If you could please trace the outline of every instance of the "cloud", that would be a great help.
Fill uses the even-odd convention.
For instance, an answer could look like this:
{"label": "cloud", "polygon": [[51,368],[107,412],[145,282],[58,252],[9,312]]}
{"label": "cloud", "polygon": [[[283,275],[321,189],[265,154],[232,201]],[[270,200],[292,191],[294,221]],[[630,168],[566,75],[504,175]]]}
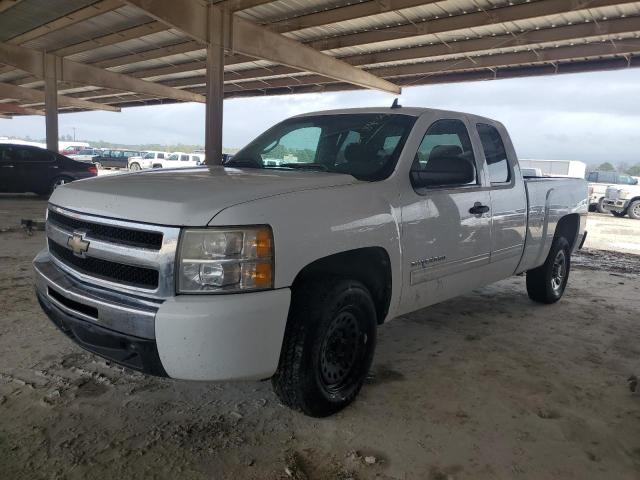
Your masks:
{"label": "cloud", "polygon": [[[402,105],[456,110],[487,116],[502,121],[510,131],[518,153],[524,157],[570,159],[582,160],[588,163],[608,161],[615,162],[640,163],[640,82],[640,69],[629,69],[621,71],[600,72],[479,82],[425,86],[405,88],[400,100]],[[78,138],[118,142],[125,144],[156,143],[168,144],[179,143],[204,144],[204,104],[175,104],[125,109],[122,113],[94,112],[60,115],[60,134],[70,134],[75,126]],[[224,144],[228,147],[240,147],[273,124],[295,114],[319,110],[390,105],[394,97],[384,93],[369,91],[232,99],[224,103]],[[0,121],[0,134],[44,138],[44,118],[26,117]]]}

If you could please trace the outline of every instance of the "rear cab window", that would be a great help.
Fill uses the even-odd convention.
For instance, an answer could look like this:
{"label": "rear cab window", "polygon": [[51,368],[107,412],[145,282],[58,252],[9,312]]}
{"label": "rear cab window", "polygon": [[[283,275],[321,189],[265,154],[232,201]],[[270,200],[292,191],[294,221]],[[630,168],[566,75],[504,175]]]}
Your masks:
{"label": "rear cab window", "polygon": [[512,177],[511,166],[509,162],[503,140],[499,132],[494,126],[480,123],[476,125],[483,149],[484,154],[488,169],[491,185],[510,184]]}

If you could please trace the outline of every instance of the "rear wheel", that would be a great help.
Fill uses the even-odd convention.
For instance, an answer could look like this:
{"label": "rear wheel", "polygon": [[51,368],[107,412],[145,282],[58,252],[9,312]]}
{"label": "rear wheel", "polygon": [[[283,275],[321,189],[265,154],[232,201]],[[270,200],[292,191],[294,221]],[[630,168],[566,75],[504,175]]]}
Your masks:
{"label": "rear wheel", "polygon": [[138,163],[134,162],[130,164],[129,169],[131,171],[140,171],[141,169],[140,165]]}
{"label": "rear wheel", "polygon": [[362,387],[372,361],[375,348],[377,323],[375,306],[368,289],[358,281],[336,278],[315,281],[308,281],[294,292],[278,368],[272,379],[274,390],[282,402],[289,407],[314,417],[324,417],[340,411],[352,402]]}
{"label": "rear wheel", "polygon": [[629,217],[633,219],[640,220],[640,200],[635,200],[629,205],[628,209],[628,213]]}
{"label": "rear wheel", "polygon": [[604,198],[601,198],[598,202],[596,206],[596,211],[599,213],[607,213],[607,209],[606,211],[603,206]]}
{"label": "rear wheel", "polygon": [[548,304],[555,303],[562,297],[568,281],[570,270],[570,246],[567,240],[563,237],[556,237],[553,242],[548,256],[544,264],[537,268],[527,272],[526,282],[527,290],[529,297],[536,302]]}

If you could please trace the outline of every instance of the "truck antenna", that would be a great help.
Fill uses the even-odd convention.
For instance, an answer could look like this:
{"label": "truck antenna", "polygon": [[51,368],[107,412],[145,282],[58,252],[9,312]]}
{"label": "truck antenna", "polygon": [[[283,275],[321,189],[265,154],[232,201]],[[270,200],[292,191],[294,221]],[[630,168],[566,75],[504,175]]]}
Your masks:
{"label": "truck antenna", "polygon": [[398,98],[395,98],[392,104],[391,108],[394,109],[403,107],[398,103]]}

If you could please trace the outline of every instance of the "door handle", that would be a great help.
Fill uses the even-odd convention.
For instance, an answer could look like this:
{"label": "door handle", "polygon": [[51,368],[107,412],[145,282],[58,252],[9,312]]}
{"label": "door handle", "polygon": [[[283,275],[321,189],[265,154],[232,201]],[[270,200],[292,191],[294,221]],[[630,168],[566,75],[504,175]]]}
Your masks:
{"label": "door handle", "polygon": [[5,168],[15,168],[15,166],[13,165],[3,165],[0,167]]}
{"label": "door handle", "polygon": [[489,206],[483,205],[479,202],[475,202],[473,207],[471,207],[468,212],[474,215],[481,215],[485,213],[489,212],[490,208]]}

